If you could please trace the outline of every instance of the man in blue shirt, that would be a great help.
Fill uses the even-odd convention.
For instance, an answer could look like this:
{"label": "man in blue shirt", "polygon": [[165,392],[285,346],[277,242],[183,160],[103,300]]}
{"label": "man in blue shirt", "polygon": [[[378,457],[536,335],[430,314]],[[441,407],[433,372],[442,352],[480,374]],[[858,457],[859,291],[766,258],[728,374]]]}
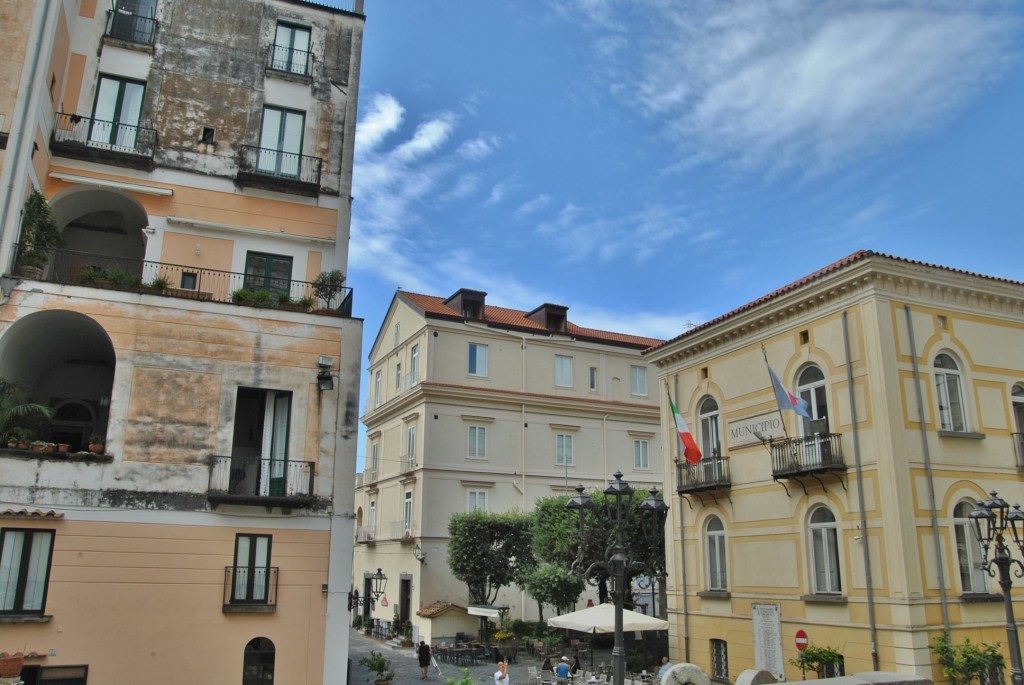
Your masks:
{"label": "man in blue shirt", "polygon": [[557,685],[568,685],[570,674],[570,669],[568,657],[563,656],[554,670]]}

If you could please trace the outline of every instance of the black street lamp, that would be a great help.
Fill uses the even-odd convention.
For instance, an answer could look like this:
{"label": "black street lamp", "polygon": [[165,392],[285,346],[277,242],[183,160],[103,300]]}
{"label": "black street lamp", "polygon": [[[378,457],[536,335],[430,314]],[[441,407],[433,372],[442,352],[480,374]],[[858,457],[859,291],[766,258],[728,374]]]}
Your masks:
{"label": "black street lamp", "polygon": [[369,576],[372,582],[371,587],[371,596],[360,597],[358,590],[354,589],[350,590],[348,600],[350,612],[356,607],[369,605],[372,608],[380,596],[384,593],[388,577],[383,573],[381,568],[378,568],[375,573]]}
{"label": "black street lamp", "polygon": [[[1011,665],[1011,680],[1014,685],[1024,685],[1024,669],[1022,665],[1021,652],[1011,595],[1012,582],[1009,568],[1016,565],[1015,574],[1018,578],[1024,577],[1024,562],[1012,557],[1006,536],[1007,528],[1022,557],[1024,557],[1024,542],[1021,537],[1024,526],[1024,513],[1016,503],[1013,508],[993,490],[988,500],[978,504],[969,516],[983,551],[982,567],[991,577],[995,577],[995,570],[998,570],[999,584],[1003,592],[1007,634]],[[990,560],[989,553],[990,546],[994,552]]]}
{"label": "black street lamp", "polygon": [[625,673],[625,659],[623,627],[623,610],[624,600],[629,590],[628,583],[629,571],[644,569],[659,576],[663,573],[662,568],[654,559],[632,560],[627,559],[625,541],[626,529],[635,514],[645,518],[644,533],[653,549],[662,533],[668,507],[659,495],[656,488],[651,490],[650,495],[634,511],[629,508],[634,490],[622,477],[622,473],[617,471],[614,478],[603,491],[608,498],[607,511],[612,522],[613,542],[605,550],[603,558],[592,562],[584,570],[583,565],[586,561],[584,544],[587,511],[593,511],[597,506],[589,496],[585,494],[583,484],[577,485],[576,492],[565,505],[566,509],[577,511],[579,516],[579,538],[581,542],[579,556],[573,564],[573,572],[585,578],[590,578],[602,571],[611,581],[611,593],[614,603],[614,644],[612,653],[613,673],[612,685],[623,685]]}

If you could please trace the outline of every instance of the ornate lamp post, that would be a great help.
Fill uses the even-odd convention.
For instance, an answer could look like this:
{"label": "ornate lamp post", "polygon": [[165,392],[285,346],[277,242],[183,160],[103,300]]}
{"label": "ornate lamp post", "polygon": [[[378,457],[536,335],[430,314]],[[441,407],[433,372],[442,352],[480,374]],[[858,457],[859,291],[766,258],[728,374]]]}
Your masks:
{"label": "ornate lamp post", "polygon": [[[605,550],[603,559],[596,560],[585,567],[585,549],[581,543],[578,559],[573,564],[573,571],[585,578],[593,577],[594,573],[603,571],[611,581],[611,593],[614,603],[614,644],[612,653],[613,671],[613,685],[624,685],[625,661],[623,626],[623,607],[625,596],[629,592],[627,572],[640,568],[657,569],[652,572],[660,575],[660,567],[648,560],[631,560],[627,559],[625,541],[626,528],[637,514],[647,520],[644,529],[645,535],[650,536],[649,542],[653,544],[662,531],[668,507],[660,497],[656,488],[651,490],[651,494],[634,510],[630,509],[633,492],[632,487],[622,479],[622,473],[617,471],[614,478],[603,491],[608,498],[606,506],[612,525],[613,541]],[[581,541],[585,538],[587,511],[593,511],[597,506],[584,490],[583,484],[575,486],[576,493],[565,505],[566,509],[579,512],[579,537]]]}
{"label": "ornate lamp post", "polygon": [[349,595],[349,610],[352,611],[355,607],[368,605],[372,608],[380,596],[384,593],[388,578],[379,567],[375,573],[368,577],[372,580],[370,596],[360,597],[358,590],[350,590]]}
{"label": "ornate lamp post", "polygon": [[[1024,562],[1012,557],[1006,534],[1008,529],[1022,557],[1024,557],[1024,541],[1021,537],[1024,526],[1024,513],[1016,503],[1013,508],[993,490],[988,500],[978,504],[970,514],[974,529],[983,551],[982,568],[993,578],[998,570],[999,584],[1003,592],[1007,634],[1011,665],[1011,678],[1013,685],[1024,685],[1024,673],[1011,593],[1012,581],[1010,575],[1010,566],[1016,566],[1014,572],[1017,578],[1024,577]],[[994,552],[989,559],[989,548]]]}

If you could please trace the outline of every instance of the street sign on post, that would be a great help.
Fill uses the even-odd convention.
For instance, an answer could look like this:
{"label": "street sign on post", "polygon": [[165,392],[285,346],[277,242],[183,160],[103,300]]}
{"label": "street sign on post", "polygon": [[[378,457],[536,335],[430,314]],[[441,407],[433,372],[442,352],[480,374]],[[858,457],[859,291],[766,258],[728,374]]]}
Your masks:
{"label": "street sign on post", "polygon": [[809,643],[809,639],[807,634],[802,628],[796,632],[795,637],[795,642],[796,646],[799,651],[803,651],[807,647]]}

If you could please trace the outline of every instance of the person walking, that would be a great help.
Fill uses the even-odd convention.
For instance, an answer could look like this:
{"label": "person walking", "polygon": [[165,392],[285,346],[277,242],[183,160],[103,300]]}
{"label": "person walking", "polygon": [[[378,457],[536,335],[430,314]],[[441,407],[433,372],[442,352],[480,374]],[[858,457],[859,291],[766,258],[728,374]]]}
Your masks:
{"label": "person walking", "polygon": [[423,641],[421,641],[417,650],[417,655],[421,673],[421,679],[427,679],[429,667],[431,663],[431,651],[429,646]]}

